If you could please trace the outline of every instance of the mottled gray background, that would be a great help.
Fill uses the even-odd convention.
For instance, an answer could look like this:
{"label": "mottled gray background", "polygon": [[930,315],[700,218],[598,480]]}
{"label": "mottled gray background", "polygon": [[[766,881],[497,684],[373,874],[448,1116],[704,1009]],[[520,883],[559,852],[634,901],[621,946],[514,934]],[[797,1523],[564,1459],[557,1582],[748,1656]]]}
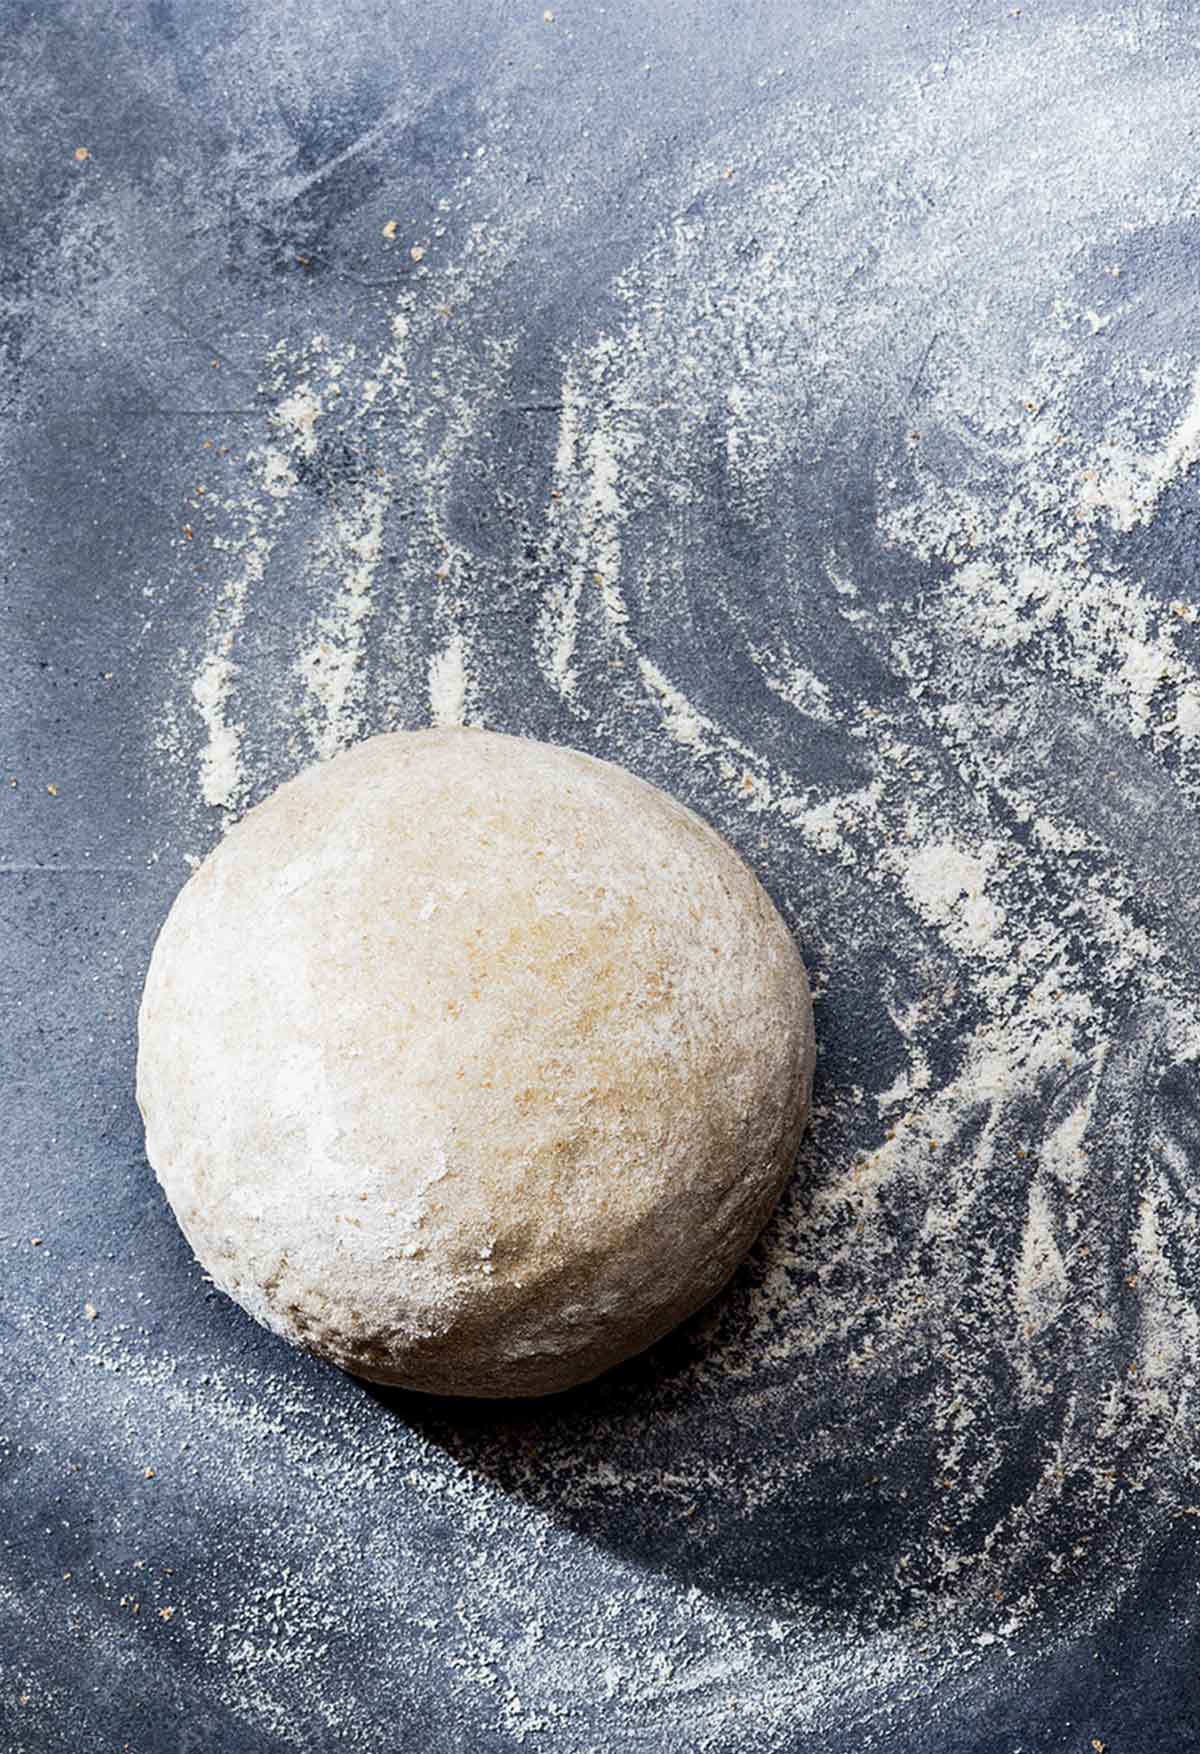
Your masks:
{"label": "mottled gray background", "polygon": [[[1194,982],[1194,814],[1182,755],[1119,726],[1050,617],[1046,665],[946,635],[925,605],[953,562],[880,536],[890,496],[907,493],[918,426],[934,468],[1002,516],[1018,465],[990,426],[945,413],[955,383],[994,378],[1061,329],[1064,284],[1088,307],[1118,253],[1132,304],[1066,388],[1080,457],[1138,383],[1163,383],[1162,445],[1197,346],[1197,225],[1185,175],[1159,203],[1153,164],[1116,238],[1081,197],[1135,149],[1142,117],[1193,153],[1200,74],[1192,8],[1040,4],[553,4],[391,5],[358,1],[39,3],[0,6],[0,909],[0,969],[0,1746],[9,1751],[471,1750],[767,1749],[828,1754],[1175,1754],[1200,1746],[1192,1330],[1135,1411],[1112,1388],[1152,1320],[1132,1299],[1137,1197],[1151,1153],[1171,1156],[1177,1212],[1192,1213],[1193,1063],[1171,1046],[1172,995],[1070,924],[1074,885],[1094,876],[1184,989]],[[795,928],[822,990],[818,1118],[780,1220],[717,1308],[610,1379],[544,1407],[457,1409],[380,1395],[285,1350],[205,1285],[154,1184],[132,1095],[136,1000],[154,934],[190,865],[222,831],[197,782],[203,734],[190,691],[256,502],[249,453],[271,439],[270,349],[299,377],[314,334],[377,358],[400,296],[414,322],[416,394],[308,457],[234,646],[248,803],[318,752],[296,696],[295,651],[330,603],[312,554],[372,470],[391,483],[357,709],[360,730],[427,722],[429,657],[453,635],[472,653],[472,717],[609,754],[688,799],[746,852]],[[1009,914],[1059,923],[1089,1019],[1077,1047],[1092,1090],[1087,1179],[1057,1215],[1104,1260],[1099,1323],[1057,1311],[1031,1347],[1032,1390],[995,1289],[1020,1254],[1027,1165],[1078,1094],[1069,1077],[1029,1077],[991,1117],[1012,1151],[948,1244],[921,1225],[929,1186],[904,1167],[881,1196],[861,1267],[821,1266],[854,1218],[840,1179],[884,1137],[873,1106],[918,1042],[937,1090],[979,1019],[971,952],[886,880],[865,814],[828,858],[732,771],[803,776],[807,803],[857,796],[887,764],[869,727],[884,722],[920,756],[889,773],[890,797],[1029,854]],[[542,607],[604,508],[544,524],[567,379],[581,384],[583,436],[637,431],[636,489],[621,518],[624,633],[583,598],[576,692],[556,690],[535,657]],[[1196,486],[1183,470],[1144,522],[1095,537],[1096,566],[1158,612],[1195,579]],[[726,361],[736,358],[767,441],[753,494],[724,437]],[[1016,771],[1044,815],[1086,825],[1099,851],[1045,855],[1004,787]],[[821,710],[780,704],[758,653],[783,641],[820,680]],[[1161,1247],[1176,1286],[1156,1336],[1197,1291],[1193,1229],[1183,1219]],[[1086,153],[1042,117],[1084,102],[1118,120]],[[967,776],[942,705],[991,714]],[[968,1115],[945,1158],[968,1187],[980,1128]],[[444,417],[411,410],[440,372],[466,402]],[[945,1461],[960,1373],[975,1420]],[[646,683],[662,673],[704,719],[703,732]],[[464,284],[444,365],[435,311]],[[1108,674],[1102,607],[1079,638]],[[833,576],[853,577],[858,608],[844,616]],[[602,370],[592,349],[602,335],[627,336]],[[450,545],[460,559],[441,593],[432,574]],[[916,629],[900,663],[889,628]],[[472,280],[472,227],[488,267]]]}

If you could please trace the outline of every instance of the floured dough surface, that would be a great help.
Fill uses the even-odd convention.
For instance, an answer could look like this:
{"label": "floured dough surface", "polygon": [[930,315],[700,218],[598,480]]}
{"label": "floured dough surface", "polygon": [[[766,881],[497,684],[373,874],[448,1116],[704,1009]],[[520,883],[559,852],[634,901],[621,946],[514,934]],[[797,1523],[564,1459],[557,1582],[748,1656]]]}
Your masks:
{"label": "floured dough surface", "polygon": [[138,1087],[150,1158],[188,1240],[213,1280],[269,1328],[362,1376],[433,1392],[481,1396],[537,1395],[584,1381],[649,1344],[714,1295],[736,1267],[779,1196],[807,1116],[813,1057],[812,1008],[801,958],[769,898],[736,853],[691,811],[618,767],[567,749],[485,732],[450,729],[377,736],[286,784],[234,827],[177,897],[154,951],[141,1008]]}

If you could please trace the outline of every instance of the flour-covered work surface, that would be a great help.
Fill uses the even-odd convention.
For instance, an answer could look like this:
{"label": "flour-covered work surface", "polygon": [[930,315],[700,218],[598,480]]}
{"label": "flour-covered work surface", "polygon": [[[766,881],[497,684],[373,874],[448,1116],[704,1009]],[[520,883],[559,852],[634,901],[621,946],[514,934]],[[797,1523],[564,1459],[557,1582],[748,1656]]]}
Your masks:
{"label": "flour-covered work surface", "polygon": [[[4,1103],[0,1104],[0,1746],[25,1751],[641,1750],[678,1754],[1174,1754],[1200,1744],[1199,1164],[1200,348],[1196,14],[1186,5],[515,6],[172,5],[29,5],[5,25],[0,524],[6,686],[0,696]],[[599,1382],[543,1403],[461,1407],[366,1386],[288,1350],[204,1282],[148,1169],[133,1093],[134,1017],[152,941],[178,888],[233,820],[305,764],[386,729],[462,723],[560,741],[627,766],[704,815],[749,861],[790,925],[813,979],[819,1049],[812,1121],[784,1201],[729,1291],[676,1335]]]}

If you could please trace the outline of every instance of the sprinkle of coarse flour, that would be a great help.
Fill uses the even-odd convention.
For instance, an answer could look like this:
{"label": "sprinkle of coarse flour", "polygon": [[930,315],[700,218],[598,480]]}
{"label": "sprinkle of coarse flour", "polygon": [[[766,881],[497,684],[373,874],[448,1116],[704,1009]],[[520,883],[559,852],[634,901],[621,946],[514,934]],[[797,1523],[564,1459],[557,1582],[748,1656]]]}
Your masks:
{"label": "sprinkle of coarse flour", "polygon": [[[427,1626],[449,1698],[497,1736],[578,1751],[602,1747],[776,1748],[850,1724],[862,1749],[887,1745],[887,1699],[936,1675],[942,1704],[970,1696],[979,1665],[1019,1649],[1024,1660],[1101,1624],[1200,1498],[1193,1442],[1200,1258],[1188,1100],[1200,1057],[1194,807],[1200,800],[1200,645],[1179,523],[1195,513],[1200,463],[1200,360],[1187,351],[1194,294],[1159,269],[1194,201],[1189,24],[1147,5],[1076,23],[1011,14],[900,80],[863,68],[861,101],[841,115],[783,93],[658,180],[659,228],[610,284],[580,292],[570,336],[537,330],[521,248],[556,216],[482,168],[463,207],[457,251],[418,261],[391,305],[353,343],[283,343],[263,360],[261,436],[225,498],[202,634],[160,705],[180,727],[198,802],[233,815],[287,772],[377,729],[433,722],[533,729],[617,758],[686,795],[755,860],[796,925],[814,973],[827,1066],[803,1168],[740,1288],[699,1322],[674,1374],[613,1397],[599,1428],[562,1409],[473,1431],[386,1419],[366,1402],[335,1429],[297,1366],[288,1383],[153,1385],[168,1423],[254,1473],[226,1478],[231,1519],[273,1505],[254,1560],[260,1593],[242,1625],[208,1628],[212,1686],[287,1741],[285,1698],[328,1725],[329,1599],[355,1617],[356,1651],[402,1624]],[[338,1543],[339,1506],[360,1493],[403,1493],[428,1550],[389,1516],[366,1553]],[[116,1396],[137,1361],[115,1346],[98,1364]],[[288,1532],[293,1479],[304,1479],[308,1548]],[[657,1575],[647,1587],[640,1544],[651,1526]]]}

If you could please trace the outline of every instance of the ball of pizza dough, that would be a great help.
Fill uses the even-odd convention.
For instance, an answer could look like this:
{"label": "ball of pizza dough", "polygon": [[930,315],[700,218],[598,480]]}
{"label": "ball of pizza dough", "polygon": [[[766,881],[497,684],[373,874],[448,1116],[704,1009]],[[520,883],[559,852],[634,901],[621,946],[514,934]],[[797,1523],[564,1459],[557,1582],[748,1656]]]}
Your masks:
{"label": "ball of pizza dough", "polygon": [[807,1117],[814,1052],[811,1002],[803,963],[777,910],[734,850],[690,810],[620,768],[569,749],[477,730],[441,729],[376,736],[284,785],[233,828],[178,895],[153,952],[139,1018],[138,1094],[151,1162],[191,1246],[214,1282],[271,1330],[362,1377],[428,1392],[479,1397],[535,1396],[581,1383],[649,1345],[715,1295],[744,1256],[779,1196]]}

